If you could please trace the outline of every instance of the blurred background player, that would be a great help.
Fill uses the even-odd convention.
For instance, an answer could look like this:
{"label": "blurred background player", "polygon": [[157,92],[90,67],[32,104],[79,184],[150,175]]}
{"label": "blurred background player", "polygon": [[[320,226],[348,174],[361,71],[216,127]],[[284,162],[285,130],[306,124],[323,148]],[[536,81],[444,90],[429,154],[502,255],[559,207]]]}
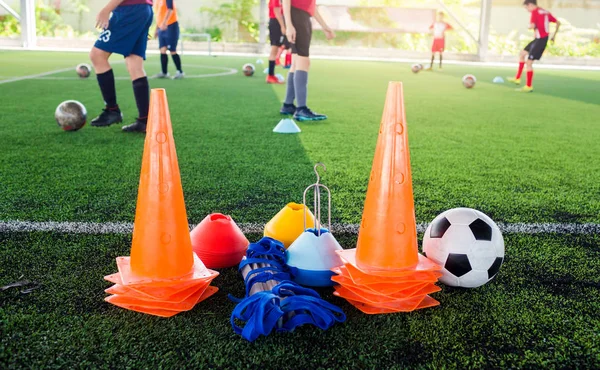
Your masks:
{"label": "blurred background player", "polygon": [[[311,111],[307,106],[308,73],[310,66],[309,52],[312,35],[312,28],[311,17],[314,17],[321,26],[328,40],[335,37],[335,33],[326,23],[320,14],[316,6],[316,0],[283,0],[284,17],[286,21],[286,35],[292,47],[292,65],[288,74],[286,98],[280,112],[282,114],[293,114],[295,119],[299,121],[314,121],[327,119],[326,115],[318,114]],[[293,104],[296,100],[297,107]]]}
{"label": "blurred background player", "polygon": [[123,118],[117,102],[114,74],[108,59],[113,52],[125,56],[125,63],[131,79],[138,112],[138,117],[134,123],[123,127],[122,131],[145,132],[149,106],[149,89],[148,80],[143,65],[145,59],[148,36],[148,32],[153,19],[152,0],[110,0],[106,6],[99,12],[96,18],[96,27],[103,30],[90,53],[90,58],[95,70],[98,82],[105,104],[105,108],[101,114],[91,121],[91,126],[102,127],[122,122]]}
{"label": "blurred background player", "polygon": [[439,68],[442,68],[443,53],[445,48],[445,32],[453,29],[452,26],[444,21],[444,12],[438,12],[436,21],[429,28],[433,35],[432,54],[430,67],[426,70],[432,70],[435,57],[435,53],[439,53]]}
{"label": "blurred background player", "polygon": [[278,54],[276,58],[276,65],[280,65],[280,59],[282,54],[285,52],[284,63],[283,68],[286,69],[290,69],[291,67],[292,56],[291,47],[290,43],[287,41],[287,37],[283,36],[285,37],[284,42],[284,43],[279,49]]}
{"label": "blurred background player", "polygon": [[287,42],[285,39],[285,32],[286,32],[283,18],[282,9],[280,0],[269,0],[269,29],[271,48],[269,58],[268,74],[265,81],[270,84],[278,84],[282,83],[275,75],[275,67],[281,54],[281,52]]}
{"label": "blurred background player", "polygon": [[181,65],[181,59],[176,50],[180,32],[176,9],[174,4],[174,0],[156,0],[155,7],[157,22],[156,36],[159,42],[161,65],[161,72],[154,76],[156,78],[166,78],[169,76],[168,69],[168,62],[167,49],[170,53],[177,71],[173,79],[180,79],[184,77]]}
{"label": "blurred background player", "polygon": [[560,27],[560,22],[549,12],[537,6],[537,0],[525,0],[523,4],[526,10],[532,13],[531,14],[529,29],[535,29],[535,39],[528,44],[519,54],[519,65],[516,77],[507,79],[516,84],[520,84],[522,72],[526,63],[527,67],[527,77],[526,86],[520,89],[521,92],[533,92],[532,84],[533,78],[533,64],[534,60],[540,60],[547,45],[549,34],[549,25],[551,22],[556,23],[556,29],[551,39],[553,43]]}

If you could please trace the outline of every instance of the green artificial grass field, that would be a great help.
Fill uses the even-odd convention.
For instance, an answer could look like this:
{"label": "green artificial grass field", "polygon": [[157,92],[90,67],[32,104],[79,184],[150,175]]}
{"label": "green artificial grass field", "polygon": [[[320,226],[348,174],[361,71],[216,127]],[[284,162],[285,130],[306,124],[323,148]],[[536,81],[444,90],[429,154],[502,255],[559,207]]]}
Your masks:
{"label": "green artificial grass field", "polygon": [[[278,111],[286,88],[264,84],[263,63],[251,79],[240,74],[209,77],[256,61],[256,57],[196,57],[183,55],[183,65],[188,78],[180,81],[150,80],[151,87],[166,87],[189,221],[194,225],[214,211],[231,215],[239,223],[265,223],[289,201],[301,202],[304,189],[315,181],[312,165],[321,161],[328,167],[321,180],[332,190],[332,221],[337,224],[359,224],[388,81],[403,81],[404,88],[417,222],[428,223],[440,212],[458,206],[477,208],[500,223],[600,223],[600,72],[536,69],[533,94],[516,93],[514,85],[491,84],[493,77],[514,75],[514,69],[447,64],[442,71],[411,73],[409,64],[314,60],[309,77],[309,107],[330,117],[324,122],[299,124],[303,132],[295,136],[271,133],[280,118]],[[107,368],[434,368],[600,368],[600,236],[588,234],[505,234],[506,258],[498,276],[485,286],[472,290],[446,287],[432,296],[441,302],[439,307],[391,315],[364,315],[327,288],[318,291],[347,314],[347,321],[324,331],[306,325],[291,333],[273,333],[250,344],[233,332],[228,320],[235,305],[226,295],[243,296],[244,284],[236,269],[223,269],[214,281],[220,292],[188,311],[167,320],[124,310],[103,302],[108,284],[102,277],[116,271],[115,257],[129,254],[131,235],[45,232],[0,232],[0,287],[25,277],[42,285],[27,295],[15,289],[0,291],[0,368],[102,367]],[[77,132],[62,132],[54,121],[54,110],[61,101],[75,99],[86,105],[90,120],[104,107],[94,76],[84,80],[76,78],[74,65],[88,60],[83,53],[0,52],[0,221],[60,221],[133,222],[144,139],[143,135],[122,133],[118,125],[102,128],[87,126]],[[128,124],[137,114],[124,63],[114,57],[118,99]],[[356,234],[333,232],[344,248],[355,247]],[[464,89],[460,78],[470,72],[479,79],[474,89]],[[152,54],[145,65],[149,76],[159,71],[158,57]],[[2,81],[66,68],[74,69],[8,83]],[[248,239],[255,242],[261,235],[249,234]]]}

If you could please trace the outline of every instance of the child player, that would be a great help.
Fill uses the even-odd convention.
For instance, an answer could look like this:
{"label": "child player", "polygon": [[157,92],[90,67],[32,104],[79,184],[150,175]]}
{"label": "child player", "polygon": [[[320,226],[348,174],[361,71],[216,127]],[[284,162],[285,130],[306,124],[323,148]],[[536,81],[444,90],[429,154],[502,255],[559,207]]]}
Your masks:
{"label": "child player", "polygon": [[161,62],[161,73],[155,75],[155,78],[166,78],[169,76],[168,71],[168,61],[167,50],[169,51],[177,71],[173,79],[180,79],[185,77],[181,67],[181,59],[176,50],[180,31],[176,9],[174,4],[174,0],[157,0],[155,4],[155,8],[157,23],[156,36],[159,42]]}
{"label": "child player", "polygon": [[[310,65],[309,52],[312,35],[312,28],[311,17],[314,17],[321,26],[328,40],[335,37],[334,31],[329,27],[321,16],[316,6],[316,0],[283,0],[284,17],[286,21],[286,33],[288,40],[292,46],[292,65],[288,74],[286,98],[280,112],[282,114],[293,114],[295,119],[299,121],[310,121],[325,120],[327,116],[312,112],[307,106],[308,73]],[[295,100],[298,108],[293,104]]]}
{"label": "child player", "polygon": [[266,78],[266,82],[269,84],[279,84],[281,83],[275,75],[275,68],[277,59],[280,55],[280,49],[286,41],[285,38],[285,27],[283,19],[282,9],[280,0],[269,0],[269,29],[271,48],[269,58],[268,76]]}
{"label": "child player", "polygon": [[537,0],[525,0],[523,4],[527,11],[531,12],[531,15],[529,28],[535,30],[535,39],[528,44],[519,54],[519,65],[516,77],[507,79],[516,84],[520,84],[522,72],[526,63],[527,67],[527,77],[526,86],[520,89],[521,92],[533,92],[532,84],[533,78],[533,64],[534,60],[540,60],[548,42],[549,32],[549,26],[550,22],[556,23],[556,29],[551,39],[553,43],[560,27],[560,22],[549,12],[537,6]]}
{"label": "child player", "polygon": [[123,127],[122,131],[137,132],[145,132],[149,106],[149,88],[147,76],[143,67],[148,37],[148,31],[152,23],[153,14],[152,7],[152,0],[110,0],[106,6],[99,12],[96,18],[96,27],[103,30],[90,53],[90,58],[94,67],[101,92],[105,102],[105,108],[101,114],[90,122],[92,126],[101,127],[122,122],[123,118],[117,102],[114,74],[108,60],[112,53],[122,54],[125,58],[125,63],[131,79],[138,112],[138,117],[134,123]]}
{"label": "child player", "polygon": [[453,29],[452,26],[444,21],[444,13],[439,11],[436,21],[429,28],[433,35],[432,54],[430,67],[426,70],[432,70],[435,57],[435,53],[439,53],[439,68],[442,69],[442,64],[443,54],[445,47],[445,32]]}

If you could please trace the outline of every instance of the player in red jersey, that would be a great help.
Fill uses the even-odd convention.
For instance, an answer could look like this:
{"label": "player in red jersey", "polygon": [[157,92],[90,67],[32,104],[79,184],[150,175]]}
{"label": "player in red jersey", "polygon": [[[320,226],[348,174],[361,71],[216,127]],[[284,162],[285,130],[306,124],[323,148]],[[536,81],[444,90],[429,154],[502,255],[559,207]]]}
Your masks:
{"label": "player in red jersey", "polygon": [[439,68],[442,69],[442,55],[444,51],[445,47],[445,31],[453,30],[452,26],[444,21],[444,12],[439,12],[437,16],[437,20],[429,28],[433,35],[432,55],[430,67],[426,70],[432,70],[436,52],[439,53]]}
{"label": "player in red jersey", "polygon": [[529,28],[535,30],[535,39],[528,44],[519,54],[519,67],[515,77],[507,80],[516,84],[520,84],[522,72],[526,64],[527,68],[527,77],[526,86],[520,89],[521,92],[533,92],[532,84],[533,78],[533,61],[540,60],[547,45],[550,31],[549,26],[550,23],[556,23],[556,29],[550,41],[554,42],[557,33],[560,27],[560,22],[549,12],[537,6],[537,0],[525,0],[523,4],[527,11],[531,12],[531,15]]}
{"label": "player in red jersey", "polygon": [[287,42],[285,35],[286,31],[283,18],[282,8],[280,0],[269,0],[269,29],[271,48],[269,58],[269,62],[268,75],[265,81],[270,84],[280,84],[280,82],[275,75],[275,68],[276,62],[281,54],[281,49]]}
{"label": "player in red jersey", "polygon": [[[286,35],[289,41],[292,45],[292,65],[288,76],[286,97],[283,105],[279,112],[282,114],[293,114],[295,119],[299,121],[312,121],[325,120],[327,116],[312,112],[307,106],[308,73],[310,65],[309,52],[312,35],[312,24],[311,17],[314,17],[321,26],[328,40],[335,37],[335,33],[327,24],[320,14],[316,6],[316,0],[284,0],[283,6],[286,25]],[[297,108],[294,104],[295,100],[297,104]]]}

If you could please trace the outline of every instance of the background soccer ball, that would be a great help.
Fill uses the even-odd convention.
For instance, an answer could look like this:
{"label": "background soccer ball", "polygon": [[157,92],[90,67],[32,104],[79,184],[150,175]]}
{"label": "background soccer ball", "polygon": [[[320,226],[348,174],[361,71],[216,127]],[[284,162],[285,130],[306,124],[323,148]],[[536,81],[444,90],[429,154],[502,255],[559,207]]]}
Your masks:
{"label": "background soccer ball", "polygon": [[80,64],[76,66],[76,72],[80,78],[86,78],[90,76],[91,72],[91,66],[87,64],[83,63]]}
{"label": "background soccer ball", "polygon": [[469,88],[469,89],[474,87],[476,83],[476,79],[474,75],[468,74],[464,76],[463,75],[462,81],[463,85],[467,88]]}
{"label": "background soccer ball", "polygon": [[58,125],[60,127],[65,131],[74,131],[78,130],[84,126],[87,120],[87,112],[85,107],[80,102],[73,100],[69,100],[61,103],[56,109],[55,114],[55,118]]}
{"label": "background soccer ball", "polygon": [[411,66],[411,70],[413,73],[417,73],[423,68],[421,64],[415,64]]}
{"label": "background soccer ball", "polygon": [[427,257],[443,267],[441,280],[445,285],[471,288],[478,287],[490,281],[498,272],[503,261],[505,252],[503,237],[498,227],[491,218],[479,211],[468,208],[455,208],[442,213],[434,219],[425,232],[423,243],[423,252]]}
{"label": "background soccer ball", "polygon": [[242,69],[245,76],[253,76],[255,69],[254,65],[247,63],[249,64],[245,64]]}

